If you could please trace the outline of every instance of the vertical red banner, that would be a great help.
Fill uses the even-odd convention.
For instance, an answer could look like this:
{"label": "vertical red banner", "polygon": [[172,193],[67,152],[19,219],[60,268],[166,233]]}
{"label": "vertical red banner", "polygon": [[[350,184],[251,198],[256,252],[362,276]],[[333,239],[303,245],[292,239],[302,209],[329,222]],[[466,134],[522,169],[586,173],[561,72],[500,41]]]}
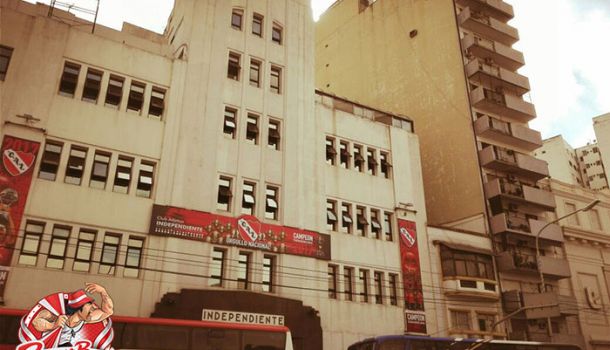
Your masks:
{"label": "vertical red banner", "polygon": [[426,325],[424,309],[423,290],[422,285],[420,261],[417,240],[417,236],[416,223],[412,221],[397,219],[398,224],[400,241],[401,271],[402,269],[404,298],[406,313],[405,317],[406,329],[407,332],[426,333]]}
{"label": "vertical red banner", "polygon": [[5,285],[8,274],[8,268],[2,268],[10,265],[22,218],[31,183],[33,169],[41,143],[5,135],[1,146],[2,162],[0,169],[0,300],[2,299]]}

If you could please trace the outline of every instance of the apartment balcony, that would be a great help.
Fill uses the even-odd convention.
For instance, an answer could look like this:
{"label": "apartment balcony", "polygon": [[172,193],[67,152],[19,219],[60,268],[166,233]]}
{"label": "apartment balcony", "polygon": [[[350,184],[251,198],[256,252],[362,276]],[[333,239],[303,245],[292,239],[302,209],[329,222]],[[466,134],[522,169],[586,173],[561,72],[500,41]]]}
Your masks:
{"label": "apartment balcony", "polygon": [[466,35],[461,41],[463,50],[472,55],[481,59],[495,62],[498,65],[514,72],[525,64],[524,57],[522,53],[512,48],[497,42],[472,35]]}
{"label": "apartment balcony", "polygon": [[535,308],[531,309],[523,310],[522,316],[526,319],[536,319],[552,317],[558,317],[561,315],[559,303],[559,297],[556,292],[534,293],[528,293],[517,290],[510,290],[502,293],[502,297],[504,308],[507,313],[512,313],[522,308],[549,305],[555,305],[557,306]]}
{"label": "apartment balcony", "polygon": [[[496,261],[500,272],[510,273],[525,274],[533,276],[538,276],[538,269],[535,255],[518,252],[505,251],[500,253],[497,257]],[[540,268],[546,279],[554,280],[566,278],[571,276],[568,261],[562,258],[557,258],[545,256],[540,256]]]}
{"label": "apartment balcony", "polygon": [[529,91],[530,89],[529,79],[526,77],[501,67],[489,65],[478,59],[472,59],[466,66],[466,74],[471,81],[479,82],[486,85],[496,87],[501,87],[516,94],[516,95],[521,96]]}
{"label": "apartment balcony", "polygon": [[532,151],[542,146],[542,141],[540,132],[521,125],[502,121],[496,118],[485,115],[483,115],[474,122],[475,132],[478,136],[496,140],[528,151]]}
{"label": "apartment balcony", "polygon": [[519,122],[526,123],[535,118],[536,114],[534,105],[525,101],[519,96],[498,92],[480,86],[470,92],[470,96],[473,107],[495,114],[514,119]]}
{"label": "apartment balcony", "polygon": [[[547,223],[544,221],[532,219],[528,219],[512,216],[509,214],[504,213],[493,216],[490,221],[492,234],[507,234],[505,233],[526,236],[534,239],[536,235]],[[545,231],[541,234],[540,239],[551,244],[561,244],[564,242],[564,238],[562,230],[560,226],[556,224],[552,224],[543,230]]]}
{"label": "apartment balcony", "polygon": [[548,164],[544,161],[528,155],[519,153],[499,146],[490,146],[479,151],[479,157],[481,166],[489,169],[511,173],[528,178],[535,181],[539,180],[545,177],[549,176]]}
{"label": "apartment balcony", "polygon": [[519,40],[518,30],[507,24],[492,17],[485,15],[479,11],[473,10],[469,7],[466,7],[458,16],[458,22],[461,27],[472,31],[485,37],[509,46]]}
{"label": "apartment balcony", "polygon": [[474,11],[486,13],[501,21],[506,22],[513,18],[514,14],[513,7],[503,1],[499,0],[455,0],[456,3],[464,7],[468,7]]}
{"label": "apartment balcony", "polygon": [[489,199],[499,196],[524,203],[537,206],[550,211],[556,207],[554,197],[551,192],[546,191],[514,181],[510,181],[506,179],[495,179],[484,184],[486,196]]}

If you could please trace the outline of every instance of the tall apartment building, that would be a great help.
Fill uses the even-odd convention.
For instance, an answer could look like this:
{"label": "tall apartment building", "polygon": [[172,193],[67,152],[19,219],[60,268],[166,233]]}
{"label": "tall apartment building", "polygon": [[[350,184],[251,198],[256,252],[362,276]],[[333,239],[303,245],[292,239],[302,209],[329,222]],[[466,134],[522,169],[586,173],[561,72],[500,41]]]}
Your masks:
{"label": "tall apartment building", "polygon": [[584,186],[581,170],[580,163],[575,150],[566,142],[561,135],[559,135],[543,140],[542,146],[534,151],[534,156],[545,161],[549,164],[549,172],[551,178],[573,185]]}
{"label": "tall apartment building", "polygon": [[[292,332],[295,349],[344,349],[351,343],[371,335],[404,332],[406,316],[418,333],[438,332],[436,317],[441,314],[432,291],[423,287],[434,284],[426,267],[431,265],[425,234],[426,216],[418,137],[413,133],[414,123],[409,118],[314,90],[314,29],[309,0],[271,1],[177,0],[163,36],[126,23],[120,32],[87,22],[66,12],[15,0],[0,0],[1,23],[6,30],[1,37],[0,94],[4,163],[0,186],[2,236],[0,288],[4,308],[28,309],[45,294],[78,289],[91,280],[104,286],[114,298],[115,315],[199,319],[203,308],[281,315]],[[115,348],[125,345],[117,333]],[[401,255],[401,247],[407,245],[410,250]],[[190,340],[171,338],[177,344]]]}
{"label": "tall apartment building", "polygon": [[[408,115],[415,121],[421,142],[422,164],[428,219],[430,224],[486,236],[492,240],[504,311],[508,314],[523,307],[544,304],[545,299],[556,296],[560,280],[571,276],[563,251],[564,241],[560,226],[551,225],[541,237],[542,258],[536,259],[535,236],[546,223],[547,213],[555,209],[555,201],[551,194],[537,185],[538,181],[549,176],[547,163],[529,154],[542,145],[540,133],[529,128],[527,123],[536,117],[534,106],[522,98],[529,90],[529,80],[516,71],[525,64],[523,54],[511,47],[519,38],[518,31],[507,23],[513,16],[513,7],[501,0],[446,0],[428,1],[406,0],[342,0],[335,3],[316,23],[316,84],[318,88],[365,104]],[[548,307],[538,312],[521,312],[502,326],[510,339],[565,341],[559,334],[570,325],[571,317]],[[580,343],[580,335],[572,333],[571,342]],[[493,300],[480,297],[476,301],[494,304]],[[540,273],[545,276],[545,286],[540,283]],[[468,332],[476,332],[476,325],[464,323],[473,329]],[[453,277],[443,274],[445,280]]]}

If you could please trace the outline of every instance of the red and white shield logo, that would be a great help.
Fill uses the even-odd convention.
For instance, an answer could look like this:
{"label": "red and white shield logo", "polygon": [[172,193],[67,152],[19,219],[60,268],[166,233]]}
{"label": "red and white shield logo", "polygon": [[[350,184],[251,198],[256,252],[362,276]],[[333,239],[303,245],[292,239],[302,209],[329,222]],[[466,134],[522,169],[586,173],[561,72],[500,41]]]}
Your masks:
{"label": "red and white shield logo", "polygon": [[402,238],[405,243],[409,248],[413,246],[416,242],[416,239],[415,232],[411,232],[406,228],[401,226],[400,230],[400,234]]}
{"label": "red and white shield logo", "polygon": [[242,239],[248,242],[255,242],[258,238],[259,235],[256,231],[244,218],[241,218],[237,221],[238,225],[238,230]]}
{"label": "red and white shield logo", "polygon": [[15,151],[11,149],[6,149],[3,154],[3,163],[5,168],[7,172],[13,176],[17,176],[24,173],[33,165],[35,157],[33,153],[27,153],[19,151]]}

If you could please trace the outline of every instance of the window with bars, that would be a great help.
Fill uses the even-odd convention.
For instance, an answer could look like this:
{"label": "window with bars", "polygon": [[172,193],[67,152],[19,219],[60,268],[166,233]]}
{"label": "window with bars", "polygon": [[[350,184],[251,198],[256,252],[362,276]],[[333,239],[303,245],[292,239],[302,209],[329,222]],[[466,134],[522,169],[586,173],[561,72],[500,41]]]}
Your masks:
{"label": "window with bars", "polygon": [[128,242],[126,254],[125,265],[123,273],[125,277],[131,277],[138,278],[141,264],[141,260],[144,243],[144,238],[138,237],[130,236]]}
{"label": "window with bars", "polygon": [[375,303],[378,304],[383,304],[383,272],[378,271],[374,271],[374,282],[375,288],[374,293]]}
{"label": "window with bars", "polygon": [[134,159],[122,156],[119,156],[115,173],[113,188],[113,191],[119,193],[127,194],[129,190],[131,179],[131,175],[133,164],[133,160]]}
{"label": "window with bars", "polygon": [[66,226],[59,226],[57,225],[53,227],[49,249],[49,251],[47,256],[46,267],[51,268],[59,269],[63,269],[64,265],[66,250],[70,234],[71,228]]}
{"label": "window with bars", "polygon": [[0,45],[0,81],[4,81],[5,80],[9,65],[12,56],[13,50],[14,49],[3,45]]}
{"label": "window with bars", "polygon": [[353,223],[351,211],[351,204],[347,203],[342,203],[341,208],[342,206],[341,218],[342,216],[342,232],[351,234],[353,229]]}
{"label": "window with bars", "polygon": [[223,133],[228,136],[230,136],[232,139],[236,139],[237,110],[233,109],[234,108],[225,107],[223,127]]}
{"label": "window with bars", "polygon": [[345,300],[352,301],[353,301],[354,294],[353,289],[353,285],[354,269],[351,267],[344,267],[344,274],[343,279]]}
{"label": "window with bars", "polygon": [[337,221],[338,223],[337,214],[337,201],[327,200],[326,208],[327,214],[327,229],[331,231],[337,231]]}
{"label": "window with bars", "polygon": [[59,94],[69,97],[74,97],[76,89],[81,66],[77,64],[70,62],[65,62],[60,82]]}
{"label": "window with bars", "polygon": [[82,100],[87,102],[96,103],[98,98],[101,87],[101,83],[103,72],[90,68],[87,69],[86,77],[82,95]]}
{"label": "window with bars", "polygon": [[268,131],[268,147],[275,150],[280,150],[281,135],[280,132],[280,122],[275,120],[269,120]]}
{"label": "window with bars", "polygon": [[250,68],[249,81],[250,85],[256,87],[260,87],[260,78],[261,62],[257,60],[251,59],[250,64]]}
{"label": "window with bars", "polygon": [[466,311],[456,310],[450,310],[451,318],[451,325],[453,329],[458,330],[472,330],[470,316],[470,312]]}
{"label": "window with bars", "polygon": [[105,106],[110,107],[119,108],[122,98],[124,82],[124,78],[113,74],[110,74],[109,80],[106,93],[105,102]]}
{"label": "window with bars", "polygon": [[338,267],[335,265],[330,265],[329,263],[328,268],[328,294],[329,298],[336,299],[337,299],[337,273]]}
{"label": "window with bars", "polygon": [[74,271],[89,272],[91,263],[92,255],[94,248],[96,233],[97,232],[84,229],[81,229],[79,233],[74,260],[73,269]]}
{"label": "window with bars", "polygon": [[238,255],[237,278],[237,288],[240,289],[246,289],[246,290],[250,288],[250,275],[251,253],[247,252],[240,251]]}
{"label": "window with bars", "polygon": [[212,260],[209,269],[208,286],[215,287],[222,287],[225,273],[226,250],[219,248],[213,248],[212,253]]}
{"label": "window with bars", "polygon": [[108,176],[109,165],[111,156],[108,154],[96,151],[94,155],[94,159],[92,168],[90,181],[89,186],[93,188],[101,189],[105,189]]}
{"label": "window with bars", "polygon": [[368,270],[360,269],[359,272],[360,297],[360,301],[363,302],[368,303],[369,299],[369,272]]}
{"label": "window with bars", "polygon": [[155,163],[147,161],[142,160],[140,164],[138,179],[136,190],[136,195],[140,197],[149,198],[151,197],[154,181],[154,173]]}
{"label": "window with bars", "polygon": [[248,181],[244,181],[242,189],[242,197],[241,212],[242,214],[253,215],[255,214],[256,196],[256,184]]}
{"label": "window with bars", "polygon": [[274,287],[274,277],[275,271],[276,257],[272,255],[264,255],[263,258],[262,281],[262,288],[263,292],[267,292],[271,293],[275,292]]}
{"label": "window with bars", "polygon": [[18,262],[20,264],[26,265],[35,266],[37,262],[37,258],[44,230],[45,224],[36,222],[28,221],[26,224],[22,244],[21,251]]}
{"label": "window with bars", "polygon": [[266,191],[265,215],[266,219],[274,220],[278,220],[279,215],[279,188],[274,186],[267,186]]}
{"label": "window with bars", "polygon": [[121,236],[118,234],[114,234],[106,233],[104,237],[102,248],[99,268],[98,272],[101,274],[107,274],[114,275],[116,271],[115,270],[118,254],[120,243]]}
{"label": "window with bars", "polygon": [[252,34],[262,37],[263,35],[263,24],[264,18],[262,15],[258,14],[254,13],[256,14],[253,14],[252,28]]}
{"label": "window with bars", "polygon": [[246,129],[246,141],[251,144],[257,145],[258,143],[258,138],[259,132],[258,123],[259,119],[258,115],[248,114],[247,118]]}
{"label": "window with bars", "polygon": [[82,178],[86,161],[87,149],[76,146],[71,146],[68,162],[64,179],[65,183],[76,185],[80,185]]}
{"label": "window with bars", "polygon": [[389,287],[389,294],[390,304],[394,306],[398,305],[398,301],[397,297],[398,293],[397,294],[398,286],[398,275],[396,274],[389,274],[389,281],[388,279]]}
{"label": "window with bars", "polygon": [[153,87],[152,89],[149,106],[149,112],[148,110],[149,116],[157,119],[161,119],[165,108],[165,104],[166,90],[158,87]]}
{"label": "window with bars", "polygon": [[55,181],[58,170],[63,144],[57,143],[51,141],[47,141],[44,150],[39,171],[39,178],[52,181]]}
{"label": "window with bars", "polygon": [[230,79],[234,80],[239,81],[240,65],[240,60],[241,56],[239,54],[232,52],[229,53],[228,62],[228,66],[227,77]]}
{"label": "window with bars", "polygon": [[232,179],[228,177],[220,176],[219,181],[217,199],[217,209],[224,211],[231,211],[232,188]]}
{"label": "window with bars", "polygon": [[139,113],[141,113],[143,105],[144,99],[144,92],[146,88],[146,84],[136,81],[132,81],[130,87],[128,98],[127,109],[129,111],[133,111]]}

